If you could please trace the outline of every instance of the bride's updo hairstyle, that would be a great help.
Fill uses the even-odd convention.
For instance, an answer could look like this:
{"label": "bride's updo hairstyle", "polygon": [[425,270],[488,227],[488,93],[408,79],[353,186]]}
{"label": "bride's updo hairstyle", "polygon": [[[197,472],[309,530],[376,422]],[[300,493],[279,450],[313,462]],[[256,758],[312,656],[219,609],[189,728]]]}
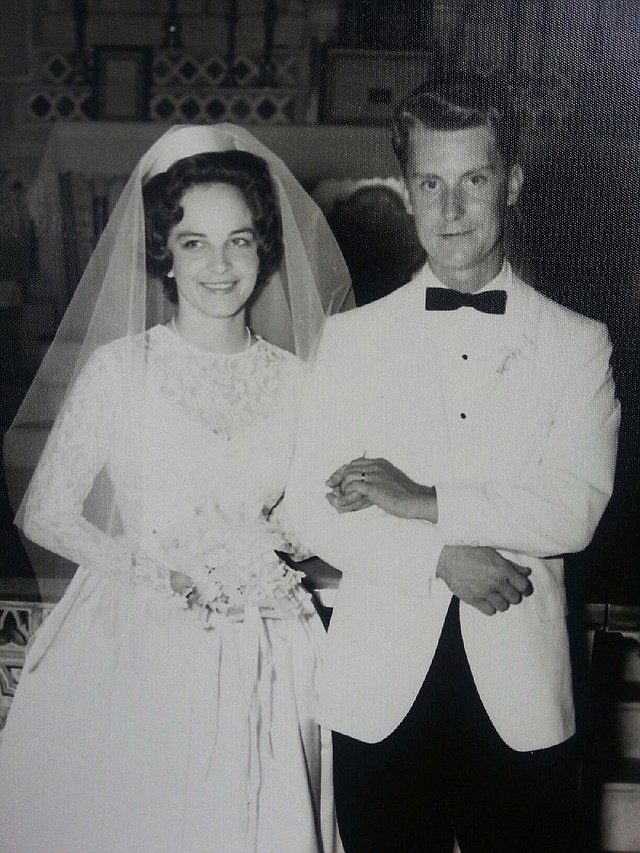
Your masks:
{"label": "bride's updo hairstyle", "polygon": [[175,279],[167,277],[173,263],[173,256],[167,245],[170,230],[183,219],[184,212],[181,203],[185,193],[193,187],[220,183],[230,185],[240,190],[250,211],[256,236],[259,265],[256,288],[265,283],[278,268],[283,257],[283,244],[281,220],[276,194],[267,164],[263,159],[249,152],[238,150],[201,153],[176,161],[167,170],[151,178],[142,189],[145,213],[146,259],[149,274],[162,278],[167,298],[175,304],[178,297]]}

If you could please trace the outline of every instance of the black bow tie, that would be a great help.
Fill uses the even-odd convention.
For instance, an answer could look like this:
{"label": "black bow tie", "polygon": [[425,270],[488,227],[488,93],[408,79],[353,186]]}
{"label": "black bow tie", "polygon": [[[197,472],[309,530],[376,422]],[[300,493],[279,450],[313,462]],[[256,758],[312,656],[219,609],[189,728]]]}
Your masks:
{"label": "black bow tie", "polygon": [[427,287],[425,301],[425,310],[450,311],[463,307],[471,307],[483,313],[496,314],[504,314],[507,296],[506,291],[502,290],[493,290],[485,291],[475,294],[471,294],[460,292],[454,289]]}

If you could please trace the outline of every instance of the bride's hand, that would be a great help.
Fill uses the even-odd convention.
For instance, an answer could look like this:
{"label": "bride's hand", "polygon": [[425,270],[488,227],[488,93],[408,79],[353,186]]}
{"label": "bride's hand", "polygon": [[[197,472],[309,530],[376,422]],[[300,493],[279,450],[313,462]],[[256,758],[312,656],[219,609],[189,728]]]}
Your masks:
{"label": "bride's hand", "polygon": [[373,503],[366,495],[362,494],[355,490],[347,492],[343,491],[344,478],[349,470],[351,463],[342,466],[335,471],[325,483],[331,490],[326,496],[327,500],[338,513],[354,512],[371,507]]}
{"label": "bride's hand", "polygon": [[333,473],[325,484],[332,489],[326,498],[338,512],[352,512],[375,504],[388,513],[397,517],[409,519],[426,519],[433,522],[437,521],[437,502],[434,488],[418,484],[385,459],[374,459],[360,457],[342,466]]}

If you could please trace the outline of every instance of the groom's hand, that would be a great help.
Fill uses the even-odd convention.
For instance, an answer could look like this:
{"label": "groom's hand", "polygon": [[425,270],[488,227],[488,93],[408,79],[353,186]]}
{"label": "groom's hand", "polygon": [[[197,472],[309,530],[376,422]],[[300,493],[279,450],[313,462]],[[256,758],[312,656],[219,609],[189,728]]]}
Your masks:
{"label": "groom's hand", "polygon": [[442,550],[435,575],[443,579],[454,595],[487,615],[493,615],[498,611],[504,612],[511,606],[519,604],[523,598],[532,594],[533,587],[529,579],[530,569],[509,561],[492,548],[467,546],[445,546]]}
{"label": "groom's hand", "polygon": [[411,519],[422,518],[433,522],[437,521],[437,504],[435,490],[431,487],[418,484],[387,460],[360,457],[342,466],[333,473],[325,483],[332,489],[326,497],[338,512],[351,512],[374,505],[397,517]]}

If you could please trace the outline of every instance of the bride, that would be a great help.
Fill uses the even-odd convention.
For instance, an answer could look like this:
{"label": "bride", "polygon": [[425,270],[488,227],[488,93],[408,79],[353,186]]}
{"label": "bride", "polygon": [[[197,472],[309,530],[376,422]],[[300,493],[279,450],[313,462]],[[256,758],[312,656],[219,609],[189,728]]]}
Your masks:
{"label": "bride", "polygon": [[[70,384],[16,520],[30,540],[79,566],[64,595],[38,633],[29,651],[3,735],[0,751],[0,848],[10,852],[148,853],[326,853],[339,847],[333,820],[329,740],[314,721],[314,676],[324,632],[299,575],[287,567],[276,552],[300,554],[277,510],[292,452],[296,407],[305,371],[296,354],[309,357],[324,316],[351,303],[346,268],[321,214],[279,159],[240,127],[219,125],[172,129],[141,158],[121,196],[33,386],[6,440],[16,448],[42,418],[56,381]],[[153,324],[152,311],[163,303],[147,287],[145,272],[162,278],[176,310],[170,322]]]}

